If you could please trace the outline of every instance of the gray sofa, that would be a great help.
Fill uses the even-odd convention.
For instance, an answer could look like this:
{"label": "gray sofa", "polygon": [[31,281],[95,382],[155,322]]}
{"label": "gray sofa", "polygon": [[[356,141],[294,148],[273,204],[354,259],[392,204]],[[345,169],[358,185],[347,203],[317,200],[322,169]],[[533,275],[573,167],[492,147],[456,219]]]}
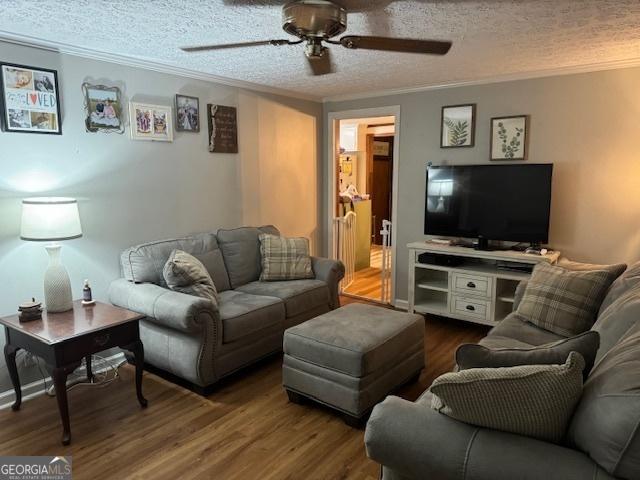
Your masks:
{"label": "gray sofa", "polygon": [[[152,242],[127,249],[121,256],[121,264],[124,277],[113,282],[109,294],[111,303],[147,315],[140,323],[140,334],[145,348],[145,361],[152,369],[201,393],[207,393],[218,380],[262,358],[281,350],[284,330],[339,306],[338,285],[344,274],[344,266],[338,261],[311,257],[315,279],[268,282],[260,282],[261,262],[258,236],[261,232],[280,234],[273,225],[258,228],[249,227],[198,234],[184,238]],[[162,269],[173,249],[180,249],[193,255],[204,264],[211,276],[220,295],[220,303],[216,306],[209,300],[169,290],[163,278]]]}
{"label": "gray sofa", "polygon": [[[629,269],[615,281],[603,303],[593,330],[599,331],[601,340],[594,367],[585,383],[583,393],[562,444],[552,444],[526,437],[474,426],[454,420],[430,408],[431,395],[427,390],[415,403],[391,396],[375,407],[367,425],[365,440],[368,455],[381,464],[384,480],[432,479],[499,480],[524,480],[640,479],[640,262]],[[480,343],[488,347],[527,348],[563,338],[523,321],[513,314],[492,330]],[[516,308],[525,286],[520,284],[516,298]]]}

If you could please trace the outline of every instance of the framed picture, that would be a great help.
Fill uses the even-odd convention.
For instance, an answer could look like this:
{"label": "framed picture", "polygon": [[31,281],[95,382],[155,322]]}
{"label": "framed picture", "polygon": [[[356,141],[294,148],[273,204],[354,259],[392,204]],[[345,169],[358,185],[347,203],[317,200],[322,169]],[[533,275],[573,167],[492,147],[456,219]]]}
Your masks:
{"label": "framed picture", "polygon": [[124,128],[122,102],[120,89],[116,87],[110,87],[102,85],[94,85],[87,83],[83,83],[82,88],[85,99],[85,107],[86,113],[85,124],[87,132],[96,132],[100,131],[109,132],[124,133]]}
{"label": "framed picture", "polygon": [[207,104],[207,112],[209,139],[209,151],[213,153],[238,153],[237,122],[237,115],[235,107]]}
{"label": "framed picture", "polygon": [[48,134],[61,134],[59,91],[56,71],[52,70],[4,63],[0,63],[0,84],[2,113],[0,117],[3,131],[12,132],[22,132]]}
{"label": "framed picture", "polygon": [[176,120],[176,131],[196,132],[200,132],[199,111],[199,98],[177,94],[175,95]]}
{"label": "framed picture", "polygon": [[476,104],[465,104],[461,105],[443,106],[441,114],[441,148],[450,148],[473,147],[475,140],[475,118]]}
{"label": "framed picture", "polygon": [[529,115],[519,115],[517,116],[497,117],[491,118],[491,160],[525,160],[527,155],[527,149],[529,118]]}
{"label": "framed picture", "polygon": [[168,106],[149,105],[135,102],[130,102],[130,115],[131,135],[133,140],[145,140],[173,142],[172,119],[172,108]]}
{"label": "framed picture", "polygon": [[373,148],[372,148],[374,157],[375,156],[389,156],[390,148],[390,143],[388,142],[376,141],[374,140],[373,144]]}

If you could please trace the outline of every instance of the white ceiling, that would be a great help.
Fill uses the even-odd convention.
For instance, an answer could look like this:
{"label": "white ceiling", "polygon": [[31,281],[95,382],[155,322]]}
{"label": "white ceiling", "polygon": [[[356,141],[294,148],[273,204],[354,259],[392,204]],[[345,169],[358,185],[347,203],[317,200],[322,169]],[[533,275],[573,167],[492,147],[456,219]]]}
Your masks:
{"label": "white ceiling", "polygon": [[0,39],[3,32],[145,60],[288,91],[301,95],[322,98],[432,85],[442,85],[527,74],[584,66],[591,68],[640,61],[640,1],[636,0],[356,0],[335,0],[350,9],[348,33],[452,40],[454,44],[448,56],[438,57],[384,52],[350,51],[338,46],[331,47],[338,72],[324,77],[308,77],[301,46],[274,47],[268,46],[217,52],[186,54],[178,46],[284,38],[280,10],[283,0],[0,0]]}

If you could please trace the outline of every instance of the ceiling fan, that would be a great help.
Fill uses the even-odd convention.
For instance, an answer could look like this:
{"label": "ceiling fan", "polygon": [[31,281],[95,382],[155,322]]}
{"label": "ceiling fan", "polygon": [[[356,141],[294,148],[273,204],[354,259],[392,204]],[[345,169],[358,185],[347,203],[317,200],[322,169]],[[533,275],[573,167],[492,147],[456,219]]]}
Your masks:
{"label": "ceiling fan", "polygon": [[453,44],[448,41],[427,40],[370,36],[347,35],[337,39],[333,38],[343,33],[347,27],[347,10],[328,0],[297,0],[283,6],[283,30],[297,39],[283,39],[212,45],[181,47],[184,52],[196,52],[267,45],[278,46],[304,44],[304,52],[313,75],[323,75],[334,72],[329,49],[325,44],[342,46],[349,49],[359,49],[423,54],[442,55],[446,54]]}

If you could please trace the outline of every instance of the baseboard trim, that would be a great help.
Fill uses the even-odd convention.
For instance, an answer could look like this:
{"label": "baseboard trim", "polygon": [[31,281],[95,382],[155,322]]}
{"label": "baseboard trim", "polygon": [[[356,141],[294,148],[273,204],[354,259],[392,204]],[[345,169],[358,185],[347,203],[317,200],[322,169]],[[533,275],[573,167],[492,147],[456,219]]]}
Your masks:
{"label": "baseboard trim", "polygon": [[[45,390],[42,379],[21,386],[22,394],[22,402],[39,396],[45,394]],[[0,410],[6,409],[11,407],[15,400],[15,393],[12,387],[11,389],[0,393]],[[126,360],[123,352],[104,358],[103,360],[117,364]],[[82,366],[75,371],[74,374],[86,374],[86,367]],[[95,373],[101,373],[111,368],[112,367],[105,367],[93,371]],[[51,377],[45,377],[45,381],[50,385],[53,383]]]}
{"label": "baseboard trim", "polygon": [[395,299],[393,304],[395,308],[408,311],[409,306],[408,301],[409,300],[399,299]]}

